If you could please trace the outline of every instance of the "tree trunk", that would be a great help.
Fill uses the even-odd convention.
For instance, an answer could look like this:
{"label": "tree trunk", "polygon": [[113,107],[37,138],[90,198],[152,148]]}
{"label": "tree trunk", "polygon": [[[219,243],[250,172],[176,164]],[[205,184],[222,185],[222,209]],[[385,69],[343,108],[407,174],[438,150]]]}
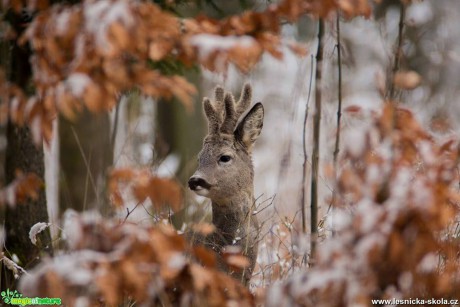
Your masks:
{"label": "tree trunk", "polygon": [[[48,222],[48,216],[44,189],[40,189],[36,200],[28,200],[15,206],[5,208],[5,253],[8,257],[17,256],[20,265],[27,269],[37,263],[41,252],[45,250],[51,252],[50,235],[48,229],[40,234],[39,248],[32,244],[29,238],[30,227],[39,222]],[[5,178],[7,184],[14,180],[18,170],[24,173],[33,172],[43,180],[44,176],[43,148],[34,144],[28,127],[20,127],[9,121],[7,128],[7,144],[5,162]],[[6,70],[11,72],[7,78],[22,88],[26,93],[31,77],[30,57],[31,52],[28,46],[23,47],[17,46],[16,41],[11,41],[11,55],[8,62],[9,66]],[[16,282],[12,272],[3,266],[2,271],[1,290],[15,288]],[[7,19],[20,36],[25,22],[22,16],[9,12]]]}
{"label": "tree trunk", "polygon": [[[38,247],[32,244],[29,238],[29,232],[31,227],[38,222],[48,222],[48,217],[45,193],[44,189],[40,189],[37,200],[29,200],[23,203],[18,204],[14,207],[7,207],[5,214],[5,229],[6,233],[5,250],[8,256],[16,255],[21,260],[19,264],[26,269],[29,268],[38,262],[41,250],[51,251],[51,239],[48,229],[39,235],[42,243]],[[7,130],[7,138],[8,142],[5,163],[5,171],[7,183],[15,180],[15,173],[18,169],[25,173],[33,172],[42,179],[44,178],[44,168],[43,151],[41,147],[36,147],[32,142],[29,128],[22,127],[9,123]],[[11,288],[15,283],[8,269],[4,269],[4,274],[2,278],[2,289]]]}

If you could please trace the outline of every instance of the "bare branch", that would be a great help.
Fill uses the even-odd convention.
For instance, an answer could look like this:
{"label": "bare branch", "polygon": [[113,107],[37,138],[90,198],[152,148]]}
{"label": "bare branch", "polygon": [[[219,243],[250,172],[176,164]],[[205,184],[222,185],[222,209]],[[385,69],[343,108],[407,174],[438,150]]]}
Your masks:
{"label": "bare branch", "polygon": [[309,106],[311,90],[313,77],[313,55],[311,58],[311,65],[310,76],[308,96],[307,99],[304,119],[303,128],[303,139],[302,137],[303,145],[303,150],[304,160],[303,164],[302,183],[302,193],[300,207],[301,207],[302,231],[306,234],[306,223],[305,196],[306,176],[308,156],[307,152],[306,143],[306,131],[307,121],[309,113]]}
{"label": "bare branch", "polygon": [[[337,174],[338,170],[337,169],[338,155],[340,151],[340,142],[341,126],[342,104],[342,68],[341,63],[342,65],[341,51],[342,45],[341,47],[340,26],[340,11],[338,9],[336,19],[337,43],[337,47],[338,75],[338,98],[337,121],[337,129],[336,134],[335,147],[333,155],[334,182],[337,182]],[[336,191],[334,187],[332,195],[332,200],[330,205],[328,211],[332,209],[330,208],[335,205]],[[334,229],[332,229],[332,233],[334,236]]]}
{"label": "bare branch", "polygon": [[387,94],[387,98],[390,100],[394,100],[395,96],[395,87],[393,79],[396,73],[400,68],[401,59],[402,55],[402,50],[403,32],[404,28],[405,10],[405,4],[401,1],[400,8],[400,17],[399,21],[398,40],[397,46],[395,50],[394,62],[391,75],[390,76],[389,85],[389,89]]}

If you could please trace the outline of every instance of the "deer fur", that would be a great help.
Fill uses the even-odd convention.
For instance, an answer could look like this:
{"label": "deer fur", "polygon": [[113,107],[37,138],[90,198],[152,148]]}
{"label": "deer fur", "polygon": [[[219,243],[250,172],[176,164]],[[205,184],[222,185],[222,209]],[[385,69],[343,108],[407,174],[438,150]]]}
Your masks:
{"label": "deer fur", "polygon": [[233,272],[225,264],[222,257],[218,257],[218,267],[247,284],[251,276],[256,262],[258,246],[258,222],[256,217],[253,213],[255,204],[253,188],[254,170],[251,154],[252,147],[260,134],[263,125],[264,109],[260,102],[255,104],[243,118],[242,116],[251,104],[252,92],[250,85],[246,84],[243,88],[239,101],[235,103],[233,96],[220,87],[216,87],[214,102],[207,98],[203,98],[203,106],[208,122],[208,135],[204,138],[203,147],[198,157],[198,168],[188,182],[190,189],[197,194],[210,198],[212,203],[212,222],[216,228],[215,232],[205,239],[204,244],[215,251],[220,256],[227,246],[239,246],[242,252],[249,260],[249,265],[243,272]]}

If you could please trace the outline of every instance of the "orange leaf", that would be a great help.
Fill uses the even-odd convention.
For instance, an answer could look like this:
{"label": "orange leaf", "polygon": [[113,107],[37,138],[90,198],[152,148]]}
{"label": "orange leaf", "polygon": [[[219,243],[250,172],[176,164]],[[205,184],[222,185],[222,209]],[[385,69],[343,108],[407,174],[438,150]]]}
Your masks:
{"label": "orange leaf", "polygon": [[180,210],[182,202],[181,188],[174,180],[152,177],[148,185],[148,194],[154,206],[158,208],[164,205],[169,204],[174,211],[176,212]]}
{"label": "orange leaf", "polygon": [[358,113],[362,111],[362,108],[359,106],[355,105],[351,105],[347,107],[344,110],[345,112],[350,113]]}
{"label": "orange leaf", "polygon": [[194,224],[192,227],[193,231],[194,231],[201,234],[205,236],[209,235],[215,231],[215,227],[213,224],[207,223],[201,223],[197,224]]}
{"label": "orange leaf", "polygon": [[193,253],[196,258],[206,267],[216,267],[217,261],[216,254],[212,251],[200,245],[197,245],[193,247]]}
{"label": "orange leaf", "polygon": [[395,74],[394,78],[394,82],[395,86],[401,89],[410,90],[415,88],[420,85],[420,84],[422,80],[421,76],[417,73],[413,71],[400,71]]}
{"label": "orange leaf", "polygon": [[230,255],[224,256],[224,259],[227,265],[228,265],[233,269],[237,270],[238,271],[242,270],[250,265],[249,260],[249,259],[243,255],[239,254],[237,255]]}

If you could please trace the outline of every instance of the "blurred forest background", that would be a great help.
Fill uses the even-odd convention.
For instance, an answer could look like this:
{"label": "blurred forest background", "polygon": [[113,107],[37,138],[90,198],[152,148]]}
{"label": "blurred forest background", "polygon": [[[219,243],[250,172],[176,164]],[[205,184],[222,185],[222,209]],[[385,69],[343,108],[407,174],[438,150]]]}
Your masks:
{"label": "blurred forest background", "polygon": [[[460,173],[458,168],[460,116],[460,6],[457,0],[278,0],[171,0],[136,1],[132,0],[36,1],[7,0],[2,2],[0,33],[0,165],[0,205],[3,228],[1,290],[16,290],[28,297],[60,297],[66,306],[230,305],[305,306],[369,306],[373,299],[446,299],[451,306],[460,296],[459,237]],[[253,152],[257,214],[261,223],[258,262],[249,289],[213,268],[198,265],[180,234],[211,220],[208,200],[192,193],[185,184],[196,168],[196,158],[207,128],[202,111],[202,97],[211,96],[216,84],[237,95],[245,82],[253,86],[253,102],[263,102],[265,110],[264,128]],[[192,249],[194,257],[207,264],[209,253]]]}

